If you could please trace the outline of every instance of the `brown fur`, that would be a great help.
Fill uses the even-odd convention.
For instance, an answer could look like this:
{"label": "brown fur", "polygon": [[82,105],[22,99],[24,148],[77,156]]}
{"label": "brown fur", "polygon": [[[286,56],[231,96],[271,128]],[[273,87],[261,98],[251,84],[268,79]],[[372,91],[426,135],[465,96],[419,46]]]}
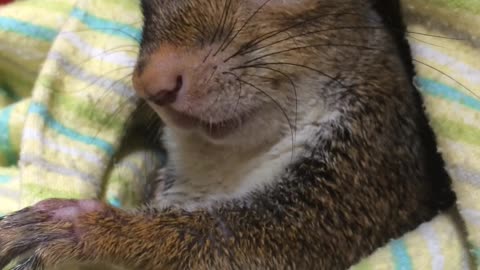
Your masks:
{"label": "brown fur", "polygon": [[[39,269],[72,260],[76,262],[104,262],[136,269],[346,269],[381,246],[433,217],[438,211],[451,205],[454,199],[437,153],[418,97],[411,84],[408,68],[402,61],[398,41],[387,27],[368,0],[306,1],[306,6],[277,2],[263,8],[220,55],[231,55],[243,48],[243,52],[293,36],[299,37],[269,46],[262,50],[236,56],[222,67],[245,79],[250,74],[264,77],[249,77],[249,81],[265,90],[284,110],[289,119],[277,112],[278,121],[283,121],[284,128],[277,133],[279,137],[291,136],[287,120],[301,122],[303,115],[297,115],[292,80],[298,91],[308,91],[325,105],[329,112],[335,112],[340,116],[330,120],[320,119],[309,124],[317,130],[311,139],[296,150],[298,154],[288,167],[268,186],[253,190],[244,197],[221,201],[191,210],[173,205],[165,208],[148,207],[132,212],[116,209],[100,203],[55,200],[47,201],[6,218],[0,222],[0,266],[31,248],[38,248],[23,269]],[[143,5],[146,21],[141,55],[136,73],[138,77],[149,64],[151,55],[166,45],[193,51],[215,48],[234,35],[261,3],[256,6],[245,0],[232,0],[229,13],[222,27],[217,27],[227,1],[207,0],[192,0],[176,1],[144,0]],[[218,74],[212,91],[222,89],[227,92],[209,113],[223,111],[222,106],[231,104],[236,89],[229,74]],[[273,104],[272,100],[252,89],[244,89],[263,109]],[[256,44],[249,41],[289,27],[288,31]],[[66,208],[78,211],[73,217],[58,216],[58,211]],[[253,103],[240,99],[240,108],[248,108]],[[248,64],[241,64],[267,54],[273,55]],[[280,63],[262,66],[280,70],[276,72],[257,64]],[[293,48],[310,47],[288,51]]]}

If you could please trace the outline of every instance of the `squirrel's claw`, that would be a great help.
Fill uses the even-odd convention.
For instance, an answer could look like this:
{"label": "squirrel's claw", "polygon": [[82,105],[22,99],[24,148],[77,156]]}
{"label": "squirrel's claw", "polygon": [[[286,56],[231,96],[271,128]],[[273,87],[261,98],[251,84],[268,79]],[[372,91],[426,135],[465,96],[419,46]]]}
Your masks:
{"label": "squirrel's claw", "polygon": [[81,237],[79,229],[79,225],[82,215],[102,209],[103,205],[99,202],[91,201],[57,200],[47,200],[7,216],[0,220],[0,269],[2,269],[15,259],[20,258],[28,252],[33,251],[33,255],[23,261],[13,269],[16,270],[38,270],[54,266],[60,263],[73,260],[80,257],[81,253]]}

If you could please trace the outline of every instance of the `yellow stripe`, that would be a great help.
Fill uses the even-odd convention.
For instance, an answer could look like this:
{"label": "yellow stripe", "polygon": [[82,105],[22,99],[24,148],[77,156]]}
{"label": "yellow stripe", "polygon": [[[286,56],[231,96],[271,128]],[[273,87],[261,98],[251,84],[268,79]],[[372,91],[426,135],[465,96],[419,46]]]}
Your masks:
{"label": "yellow stripe", "polygon": [[442,137],[438,138],[438,144],[443,154],[444,158],[448,163],[449,166],[459,166],[470,171],[480,171],[480,147],[473,147],[472,145],[466,144],[453,140]]}
{"label": "yellow stripe", "polygon": [[417,232],[408,233],[404,239],[408,249],[409,254],[411,254],[412,264],[412,269],[432,269],[431,264],[432,257],[429,251],[428,246],[425,241],[421,234]]}
{"label": "yellow stripe", "polygon": [[[88,1],[81,1],[78,6],[93,15],[101,18],[113,20],[113,21],[125,24],[129,24],[138,28],[140,28],[142,22],[142,18],[139,6],[140,1],[136,0],[104,0],[98,1],[95,5],[91,5]],[[118,14],[128,14],[128,16],[118,16]],[[108,13],[103,12],[101,11],[108,10]]]}
{"label": "yellow stripe", "polygon": [[53,198],[78,198],[76,199],[92,198],[96,196],[96,188],[102,184],[97,182],[97,185],[89,184],[75,178],[62,176],[45,170],[44,168],[40,168],[34,165],[30,165],[23,169],[22,179],[23,178],[21,187],[23,192],[23,195],[21,203],[22,207],[31,205],[43,199]]}
{"label": "yellow stripe", "polygon": [[480,99],[480,84],[476,84],[472,82],[465,77],[465,74],[459,73],[454,70],[448,65],[441,65],[432,61],[431,59],[426,59],[420,56],[415,56],[416,60],[421,62],[416,62],[416,67],[418,74],[420,74],[424,77],[430,78],[434,78],[438,82],[454,88],[461,92],[473,97]]}
{"label": "yellow stripe", "polygon": [[[45,5],[50,5],[50,8],[46,9],[39,9],[34,6],[36,5],[30,5],[31,0],[29,1],[19,1],[19,4],[15,3],[7,6],[1,9],[0,16],[4,17],[13,18],[25,21],[37,25],[51,28],[55,29],[59,29],[65,21],[69,14],[69,10],[72,8],[75,1],[46,1]],[[36,0],[32,2],[37,2],[37,6],[42,1]],[[57,3],[49,3],[47,2],[59,2]],[[66,3],[71,3],[70,5],[66,5]]]}
{"label": "yellow stripe", "polygon": [[476,146],[480,146],[480,131],[479,127],[470,126],[454,121],[442,117],[432,116],[431,121],[432,125],[438,136],[444,136],[447,138]]}
{"label": "yellow stripe", "polygon": [[[463,40],[459,40],[455,39],[447,34],[443,32],[437,31],[433,29],[429,29],[421,25],[415,25],[409,27],[409,31],[414,32],[427,34],[433,36],[429,36],[418,34],[409,34],[409,39],[412,44],[420,44],[431,47],[431,48],[444,54],[450,56],[467,65],[476,68],[480,68],[480,63],[476,59],[480,58],[480,51],[475,47],[468,43]],[[432,59],[433,61],[436,59]]]}
{"label": "yellow stripe", "polygon": [[469,34],[472,38],[475,36],[480,36],[480,28],[477,26],[480,25],[480,16],[477,14],[466,13],[465,10],[456,10],[449,8],[438,8],[433,4],[429,4],[422,0],[408,0],[409,4],[405,5],[409,13],[417,18],[420,16],[425,20],[429,20],[432,25],[448,26],[450,31]]}

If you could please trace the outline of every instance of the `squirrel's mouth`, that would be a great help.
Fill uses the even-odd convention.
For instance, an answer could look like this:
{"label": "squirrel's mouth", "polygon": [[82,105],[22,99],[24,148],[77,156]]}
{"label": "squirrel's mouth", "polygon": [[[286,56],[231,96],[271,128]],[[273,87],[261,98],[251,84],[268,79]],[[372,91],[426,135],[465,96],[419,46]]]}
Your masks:
{"label": "squirrel's mouth", "polygon": [[199,131],[213,139],[221,139],[233,133],[241,127],[252,115],[252,113],[237,113],[234,117],[222,119],[219,121],[209,121],[199,117],[175,110],[169,107],[163,107],[157,111],[166,124],[178,129],[193,131]]}

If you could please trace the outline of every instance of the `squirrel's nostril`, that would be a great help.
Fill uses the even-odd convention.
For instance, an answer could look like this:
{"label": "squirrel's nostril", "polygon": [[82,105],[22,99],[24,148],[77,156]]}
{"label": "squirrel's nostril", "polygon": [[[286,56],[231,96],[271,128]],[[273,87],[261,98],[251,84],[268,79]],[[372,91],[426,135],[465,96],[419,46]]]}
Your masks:
{"label": "squirrel's nostril", "polygon": [[182,89],[183,83],[183,79],[182,75],[178,75],[176,79],[176,85],[173,91],[176,92],[180,91],[181,87]]}
{"label": "squirrel's nostril", "polygon": [[147,99],[155,104],[159,106],[162,106],[167,105],[172,103],[176,100],[178,93],[182,88],[184,83],[182,75],[178,75],[176,78],[176,82],[174,87],[171,89],[161,89],[157,91],[156,92],[156,93],[148,97]]}

